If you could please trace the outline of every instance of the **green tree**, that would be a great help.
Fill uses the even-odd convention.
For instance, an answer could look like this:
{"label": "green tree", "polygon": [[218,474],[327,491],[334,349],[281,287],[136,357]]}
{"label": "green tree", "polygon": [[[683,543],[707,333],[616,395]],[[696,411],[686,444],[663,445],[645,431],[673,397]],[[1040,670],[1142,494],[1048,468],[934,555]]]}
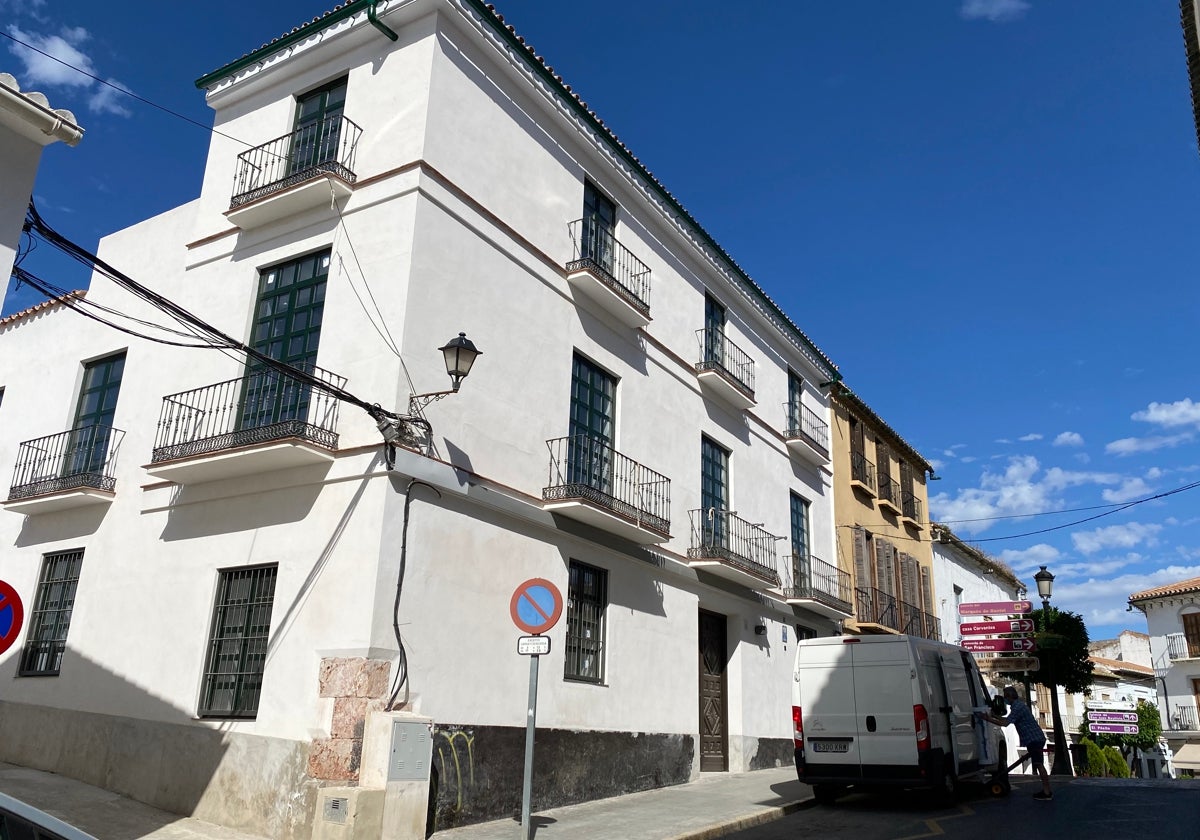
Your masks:
{"label": "green tree", "polygon": [[1111,746],[1103,749],[1104,757],[1107,764],[1108,775],[1115,778],[1130,778],[1130,769],[1124,757],[1118,748]]}

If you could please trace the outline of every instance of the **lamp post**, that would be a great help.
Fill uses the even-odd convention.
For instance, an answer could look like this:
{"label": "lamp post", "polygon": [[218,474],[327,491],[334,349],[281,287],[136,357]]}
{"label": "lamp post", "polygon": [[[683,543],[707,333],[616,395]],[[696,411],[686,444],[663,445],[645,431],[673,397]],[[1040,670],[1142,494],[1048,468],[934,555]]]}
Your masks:
{"label": "lamp post", "polygon": [[475,360],[481,353],[467,337],[464,332],[460,332],[457,337],[450,340],[442,347],[438,348],[444,355],[446,370],[452,381],[452,389],[448,390],[412,395],[410,399],[410,414],[417,414],[429,404],[451,394],[457,393],[463,380],[469,373]]}
{"label": "lamp post", "polygon": [[[1056,681],[1052,663],[1046,663],[1051,666],[1048,670],[1047,686],[1049,690],[1051,704],[1054,739],[1054,754],[1051,773],[1057,775],[1073,775],[1067,751],[1066,738],[1058,702]],[[1040,571],[1033,576],[1043,605],[1042,616],[1043,646],[1047,646],[1049,629],[1049,604],[1052,593],[1055,576],[1047,570],[1047,566],[1041,566]]]}

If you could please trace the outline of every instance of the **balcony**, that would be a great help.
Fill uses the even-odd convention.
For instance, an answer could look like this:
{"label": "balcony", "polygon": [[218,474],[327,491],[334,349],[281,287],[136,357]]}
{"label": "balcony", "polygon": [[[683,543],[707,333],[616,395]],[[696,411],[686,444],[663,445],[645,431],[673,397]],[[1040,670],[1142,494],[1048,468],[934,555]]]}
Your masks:
{"label": "balcony", "polygon": [[901,516],[902,510],[900,484],[888,474],[880,473],[878,477],[878,502],[880,508],[897,516]]}
{"label": "balcony", "polygon": [[1200,723],[1198,723],[1197,710],[1193,705],[1176,705],[1170,712],[1165,723],[1165,728],[1171,731],[1200,731]]}
{"label": "balcony", "polygon": [[353,170],[361,128],[341,115],[299,128],[288,134],[239,154],[230,209],[225,215],[233,224],[243,229],[252,229],[315,207],[329,204],[332,190],[334,199],[340,200],[348,196],[357,177]]}
{"label": "balcony", "polygon": [[824,466],[830,464],[829,443],[829,426],[813,411],[797,401],[789,401],[784,403],[787,421],[784,437],[789,450],[794,454],[818,466]]}
{"label": "balcony", "polygon": [[922,522],[923,516],[922,502],[915,494],[910,491],[902,492],[901,503],[902,512],[901,517],[902,522],[921,530],[924,526]]}
{"label": "balcony", "polygon": [[547,440],[550,457],[548,486],[543,489],[544,508],[642,544],[664,543],[669,540],[670,480],[621,454],[607,444],[584,435]]}
{"label": "balcony", "polygon": [[271,368],[254,368],[240,378],[164,397],[151,464],[145,469],[156,478],[181,484],[198,483],[301,466],[330,463],[334,459],[339,435],[335,432],[339,401],[314,381],[340,388],[346,383],[345,378],[312,366],[308,375],[298,370],[295,377]]}
{"label": "balcony", "polygon": [[701,357],[695,366],[701,386],[738,410],[744,410],[756,405],[754,392],[755,378],[754,361],[723,334],[711,329],[701,329],[696,332]]}
{"label": "balcony", "polygon": [[1169,656],[1171,660],[1193,659],[1200,658],[1200,638],[1188,639],[1184,633],[1174,633],[1166,635]]}
{"label": "balcony", "polygon": [[573,259],[566,265],[567,278],[575,295],[580,295],[616,318],[625,325],[634,329],[646,326],[651,320],[648,300],[650,291],[651,270],[617,240],[611,228],[593,217],[577,220],[568,224],[573,247]]}
{"label": "balcony", "polygon": [[940,619],[928,613],[923,614],[924,637],[936,641],[942,641]]}
{"label": "balcony", "polygon": [[758,589],[780,586],[775,545],[780,538],[769,533],[759,526],[742,520],[733,512],[709,508],[690,511],[691,541],[688,553],[690,566],[751,588]]}
{"label": "balcony", "polygon": [[108,503],[114,498],[115,482],[113,470],[124,432],[105,425],[91,425],[20,443],[9,497],[3,506],[7,510],[26,515],[33,515]]}
{"label": "balcony", "polygon": [[785,582],[782,591],[786,601],[791,604],[804,607],[810,611],[834,619],[844,619],[853,615],[851,578],[850,574],[812,555],[793,554],[790,573],[794,579]]}
{"label": "balcony", "polygon": [[865,457],[862,452],[851,450],[851,486],[864,492],[873,497],[876,493],[876,478],[875,465]]}
{"label": "balcony", "polygon": [[855,620],[860,625],[872,625],[877,628],[885,628],[899,632],[901,628],[897,599],[893,596],[871,587],[856,587],[855,592]]}

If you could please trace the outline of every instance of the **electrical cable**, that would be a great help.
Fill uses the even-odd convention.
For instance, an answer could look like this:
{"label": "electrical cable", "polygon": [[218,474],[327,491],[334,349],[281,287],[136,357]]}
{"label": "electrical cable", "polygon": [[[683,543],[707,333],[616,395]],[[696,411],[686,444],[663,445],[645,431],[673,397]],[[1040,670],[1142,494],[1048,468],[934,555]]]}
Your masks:
{"label": "electrical cable", "polygon": [[402,358],[394,338],[387,327],[385,319],[372,292],[358,256],[341,210],[333,196],[333,187],[330,183],[331,199],[331,205],[338,217],[339,225],[347,243],[361,279],[379,320],[378,324],[375,318],[368,310],[354,283],[347,277],[350,287],[365,315],[386,345],[397,358]]}
{"label": "electrical cable", "polygon": [[401,547],[393,614],[393,628],[398,647],[396,675],[391,693],[385,711],[393,710],[398,695],[407,683],[408,674],[407,659],[399,624],[400,605],[406,567],[408,529],[410,518],[410,506],[413,498],[412,489],[417,485],[428,487],[436,493],[439,499],[443,496],[434,486],[415,478],[411,478],[406,487],[401,536]]}

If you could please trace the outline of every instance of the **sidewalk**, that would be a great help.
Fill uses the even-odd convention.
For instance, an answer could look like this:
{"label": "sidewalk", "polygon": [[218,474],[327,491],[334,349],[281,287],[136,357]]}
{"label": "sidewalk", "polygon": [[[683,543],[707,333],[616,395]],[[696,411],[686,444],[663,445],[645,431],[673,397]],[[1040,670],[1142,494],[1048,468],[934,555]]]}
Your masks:
{"label": "sidewalk", "polygon": [[[732,831],[772,821],[799,809],[812,800],[810,787],[798,781],[795,768],[790,766],[736,774],[707,774],[690,783],[570,806],[535,812],[532,817],[535,840],[571,840],[585,836],[591,840],[708,840]],[[522,836],[519,820],[506,819],[435,832],[432,840],[516,840]]]}
{"label": "sidewalk", "polygon": [[0,763],[0,791],[67,822],[103,840],[140,840],[145,837],[154,840],[264,840],[260,837],[239,832],[209,823],[159,810],[123,796],[56,774]]}

